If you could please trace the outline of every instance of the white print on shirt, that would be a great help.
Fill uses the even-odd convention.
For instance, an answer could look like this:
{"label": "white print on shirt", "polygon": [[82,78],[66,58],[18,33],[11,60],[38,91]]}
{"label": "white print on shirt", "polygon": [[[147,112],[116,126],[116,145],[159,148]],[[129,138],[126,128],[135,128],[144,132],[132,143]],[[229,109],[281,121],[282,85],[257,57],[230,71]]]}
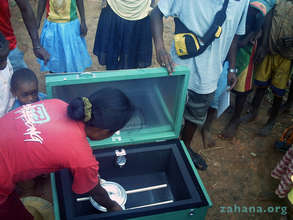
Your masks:
{"label": "white print on shirt", "polygon": [[24,122],[24,124],[28,127],[25,133],[24,132],[24,136],[29,136],[29,138],[24,140],[25,141],[29,141],[43,143],[43,138],[40,136],[42,132],[38,131],[34,124],[40,124],[45,123],[50,121],[50,118],[46,111],[46,110],[43,104],[39,104],[35,105],[28,104],[21,107],[20,110],[16,111],[15,114],[21,114],[15,119],[17,119],[21,118]]}

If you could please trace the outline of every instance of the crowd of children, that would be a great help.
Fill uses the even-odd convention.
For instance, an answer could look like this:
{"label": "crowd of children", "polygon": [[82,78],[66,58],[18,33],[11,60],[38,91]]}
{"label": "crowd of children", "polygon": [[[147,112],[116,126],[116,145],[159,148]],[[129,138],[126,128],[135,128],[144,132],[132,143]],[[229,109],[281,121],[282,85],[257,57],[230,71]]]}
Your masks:
{"label": "crowd of children", "polygon": [[[184,115],[186,121],[182,133],[182,138],[187,146],[196,167],[203,170],[207,168],[205,161],[189,147],[196,127],[200,125],[204,147],[212,147],[215,142],[211,137],[210,130],[218,108],[220,95],[229,88],[236,96],[232,117],[220,135],[220,138],[227,139],[235,137],[239,124],[255,120],[262,100],[269,86],[274,96],[272,107],[269,111],[270,117],[266,123],[256,134],[263,136],[268,136],[272,130],[280,113],[290,110],[293,104],[293,84],[292,80],[293,38],[292,18],[293,14],[293,2],[289,0],[245,0],[240,3],[238,0],[222,1],[218,5],[211,1],[206,1],[207,9],[183,0],[160,0],[155,8],[155,0],[102,0],[102,8],[97,27],[93,51],[101,65],[105,65],[107,70],[142,68],[151,66],[152,58],[152,35],[153,35],[157,58],[160,65],[167,68],[168,72],[172,72],[175,64],[187,65],[191,72],[191,78],[189,84],[188,101]],[[24,19],[32,40],[34,52],[40,64],[40,70],[52,73],[75,72],[82,72],[93,64],[88,51],[85,39],[87,32],[86,18],[83,0],[39,0],[36,19],[31,13],[29,18],[33,20],[28,24],[28,20]],[[8,112],[23,105],[46,99],[46,95],[38,91],[38,80],[34,72],[29,69],[23,60],[21,52],[16,48],[16,39],[11,28],[11,24],[0,16],[0,118]],[[187,59],[180,59],[173,43],[170,54],[165,49],[163,39],[163,26],[162,17],[174,16],[185,24],[190,31],[204,37],[200,38],[203,47],[208,28],[207,23],[213,23],[213,15],[224,12],[226,21],[220,25],[223,29],[219,39],[213,39],[201,55],[197,55]],[[278,150],[288,151],[272,173],[272,177],[282,179],[276,193],[279,197],[286,197],[293,185],[293,151],[291,147],[293,134],[291,127],[282,139],[290,140],[285,143],[279,141],[276,146]],[[0,0],[1,11],[3,17],[5,4],[5,15],[9,18],[8,0]],[[249,106],[247,112],[243,114],[247,101],[248,93],[255,91],[252,102]],[[40,38],[36,36],[36,31],[41,25],[42,17],[46,9],[46,16]],[[21,0],[16,0],[25,18],[27,9],[22,6]],[[282,100],[291,81],[287,101]],[[194,15],[192,8],[199,11]],[[197,18],[203,14],[203,21]]]}

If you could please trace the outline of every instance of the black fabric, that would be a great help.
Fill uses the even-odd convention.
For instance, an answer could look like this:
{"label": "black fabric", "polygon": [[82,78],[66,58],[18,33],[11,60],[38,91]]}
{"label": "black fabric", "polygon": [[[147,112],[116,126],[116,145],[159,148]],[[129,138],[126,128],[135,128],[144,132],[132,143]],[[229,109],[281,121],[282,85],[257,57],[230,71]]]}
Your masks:
{"label": "black fabric", "polygon": [[105,65],[107,70],[127,69],[142,68],[150,66],[152,61],[152,39],[150,21],[150,17],[148,16],[144,19],[132,21],[121,18],[108,6],[102,9],[99,19],[98,25],[95,38],[93,53],[97,56],[100,64]]}

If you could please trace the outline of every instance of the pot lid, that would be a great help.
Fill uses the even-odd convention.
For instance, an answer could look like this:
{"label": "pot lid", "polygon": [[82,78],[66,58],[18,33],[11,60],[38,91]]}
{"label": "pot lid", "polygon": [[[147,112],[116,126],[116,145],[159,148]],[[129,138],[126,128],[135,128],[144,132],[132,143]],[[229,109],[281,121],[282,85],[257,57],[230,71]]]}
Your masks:
{"label": "pot lid", "polygon": [[[113,182],[103,180],[101,181],[100,182],[101,186],[106,190],[111,200],[112,200],[118,203],[122,208],[123,209],[125,208],[125,204],[127,199],[127,195],[125,190],[120,184]],[[107,210],[106,208],[102,206],[98,203],[91,197],[90,196],[90,201],[93,206],[97,209],[103,212],[106,212]]]}

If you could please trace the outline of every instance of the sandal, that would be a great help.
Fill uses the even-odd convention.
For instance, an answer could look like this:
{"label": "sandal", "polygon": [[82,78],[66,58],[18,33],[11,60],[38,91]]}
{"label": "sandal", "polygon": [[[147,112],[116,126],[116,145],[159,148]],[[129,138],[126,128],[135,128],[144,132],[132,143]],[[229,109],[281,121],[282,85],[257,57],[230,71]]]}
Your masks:
{"label": "sandal", "polygon": [[203,171],[207,169],[208,166],[207,165],[205,161],[200,155],[196,153],[191,150],[188,150],[192,160],[196,168]]}

